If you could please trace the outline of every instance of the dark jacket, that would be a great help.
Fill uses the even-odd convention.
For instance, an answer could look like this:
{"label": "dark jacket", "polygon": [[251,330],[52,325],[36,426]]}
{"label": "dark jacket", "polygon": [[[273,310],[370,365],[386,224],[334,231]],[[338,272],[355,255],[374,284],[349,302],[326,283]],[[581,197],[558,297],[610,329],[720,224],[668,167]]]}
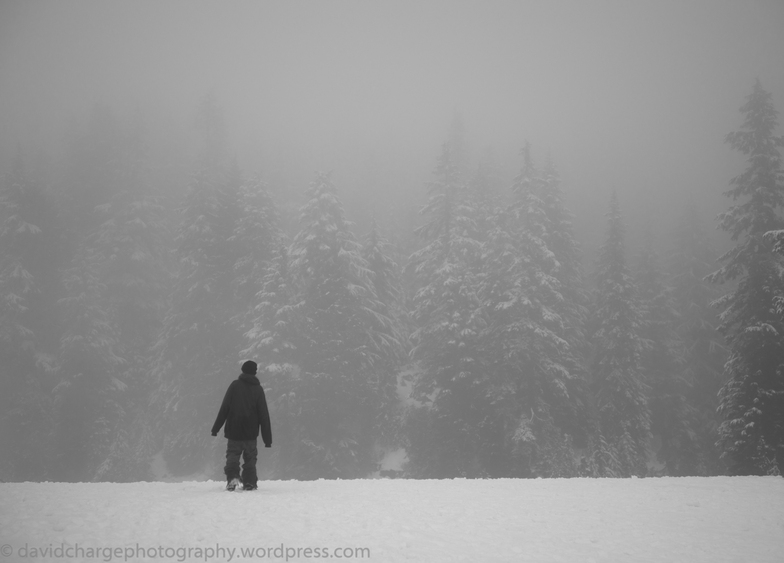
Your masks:
{"label": "dark jacket", "polygon": [[234,440],[255,440],[258,436],[261,428],[261,434],[265,447],[270,447],[272,443],[270,418],[264,391],[255,375],[243,373],[234,381],[228,387],[215,422],[212,428],[212,435],[216,435],[225,422],[224,434],[226,438]]}

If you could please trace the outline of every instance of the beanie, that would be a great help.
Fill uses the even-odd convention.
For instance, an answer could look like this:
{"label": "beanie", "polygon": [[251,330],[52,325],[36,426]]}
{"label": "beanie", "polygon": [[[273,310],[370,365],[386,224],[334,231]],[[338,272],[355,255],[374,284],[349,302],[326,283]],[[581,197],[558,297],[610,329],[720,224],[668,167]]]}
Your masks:
{"label": "beanie", "polygon": [[246,374],[253,375],[257,374],[257,364],[253,361],[249,360],[244,362],[241,368],[241,371]]}

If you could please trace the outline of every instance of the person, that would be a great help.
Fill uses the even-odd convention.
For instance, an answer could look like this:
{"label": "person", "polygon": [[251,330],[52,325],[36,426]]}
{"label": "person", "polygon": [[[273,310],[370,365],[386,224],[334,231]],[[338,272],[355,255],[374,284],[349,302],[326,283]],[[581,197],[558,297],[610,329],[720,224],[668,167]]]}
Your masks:
{"label": "person", "polygon": [[[256,470],[257,452],[257,440],[260,429],[265,448],[270,448],[272,443],[271,424],[265,394],[257,377],[257,364],[253,361],[247,361],[242,364],[240,376],[230,384],[227,390],[211,432],[214,437],[225,423],[224,435],[228,440],[226,455],[226,464],[224,470],[227,480],[227,489],[233,491],[241,484],[245,490],[253,490],[257,488],[257,474]],[[244,460],[240,476],[240,459],[241,455]]]}

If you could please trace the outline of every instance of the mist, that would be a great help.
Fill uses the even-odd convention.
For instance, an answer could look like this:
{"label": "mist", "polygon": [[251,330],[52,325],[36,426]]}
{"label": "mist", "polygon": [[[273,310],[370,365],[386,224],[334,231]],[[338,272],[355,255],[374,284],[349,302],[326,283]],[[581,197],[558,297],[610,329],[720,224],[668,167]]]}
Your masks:
{"label": "mist", "polygon": [[[204,162],[198,120],[206,99],[220,112],[226,155],[245,179],[257,175],[266,183],[281,213],[282,229],[291,238],[297,231],[298,209],[307,202],[306,190],[319,172],[328,172],[358,239],[376,222],[404,261],[416,248],[412,242],[442,148],[459,128],[467,178],[485,161],[498,171],[493,193],[504,201],[522,166],[526,143],[538,168],[551,162],[558,170],[566,207],[570,209],[581,262],[590,279],[607,232],[607,209],[615,192],[627,230],[626,246],[630,265],[649,241],[661,253],[672,251],[671,234],[685,209],[693,204],[717,254],[731,243],[725,233],[715,232],[715,217],[731,203],[722,194],[745,163],[724,141],[741,123],[740,107],[757,79],[771,95],[775,107],[784,109],[784,4],[775,0],[707,0],[694,2],[434,1],[389,2],[182,2],[0,2],[0,172],[9,173],[20,155],[29,174],[60,208],[59,224],[80,216],[67,210],[73,194],[80,193],[85,207],[106,203],[99,192],[79,192],[85,182],[75,147],[99,107],[125,130],[140,126],[154,194],[169,207],[161,220],[174,233],[181,198]],[[42,387],[50,393],[69,369],[56,352],[64,337],[51,327],[31,364],[47,376]],[[48,288],[69,268],[89,224],[65,227],[51,268],[39,268]],[[6,389],[21,394],[23,375],[6,375]],[[57,308],[68,292],[52,288],[46,307]],[[167,305],[161,305],[150,331],[162,330]],[[7,413],[16,406],[10,398],[3,403]],[[151,387],[138,388],[138,402]],[[68,479],[87,476],[75,469]]]}
{"label": "mist", "polygon": [[8,159],[18,143],[56,152],[66,124],[101,102],[123,115],[139,107],[152,121],[176,128],[186,136],[199,100],[211,92],[226,112],[228,141],[243,170],[263,172],[292,157],[303,174],[291,181],[301,185],[314,170],[330,169],[348,180],[370,159],[404,176],[399,187],[409,198],[425,180],[455,112],[461,115],[473,158],[491,146],[513,172],[526,139],[542,159],[549,154],[561,170],[572,209],[581,209],[578,225],[593,242],[601,233],[589,225],[602,215],[610,190],[617,189],[633,223],[662,215],[689,195],[710,204],[708,218],[722,204],[720,193],[734,169],[723,139],[736,123],[738,106],[756,77],[782,102],[784,77],[780,61],[784,10],[777,1],[739,2],[681,2],[567,2],[237,2],[227,6],[207,2],[127,3],[73,2],[4,3],[0,32],[2,154]]}

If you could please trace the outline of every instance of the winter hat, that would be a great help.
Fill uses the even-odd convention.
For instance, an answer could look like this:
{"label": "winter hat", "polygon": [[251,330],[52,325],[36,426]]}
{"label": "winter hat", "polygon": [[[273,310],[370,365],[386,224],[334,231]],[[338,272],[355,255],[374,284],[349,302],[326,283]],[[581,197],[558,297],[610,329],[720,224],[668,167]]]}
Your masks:
{"label": "winter hat", "polygon": [[257,364],[253,361],[249,360],[244,362],[241,368],[241,371],[246,374],[253,375],[257,374]]}

